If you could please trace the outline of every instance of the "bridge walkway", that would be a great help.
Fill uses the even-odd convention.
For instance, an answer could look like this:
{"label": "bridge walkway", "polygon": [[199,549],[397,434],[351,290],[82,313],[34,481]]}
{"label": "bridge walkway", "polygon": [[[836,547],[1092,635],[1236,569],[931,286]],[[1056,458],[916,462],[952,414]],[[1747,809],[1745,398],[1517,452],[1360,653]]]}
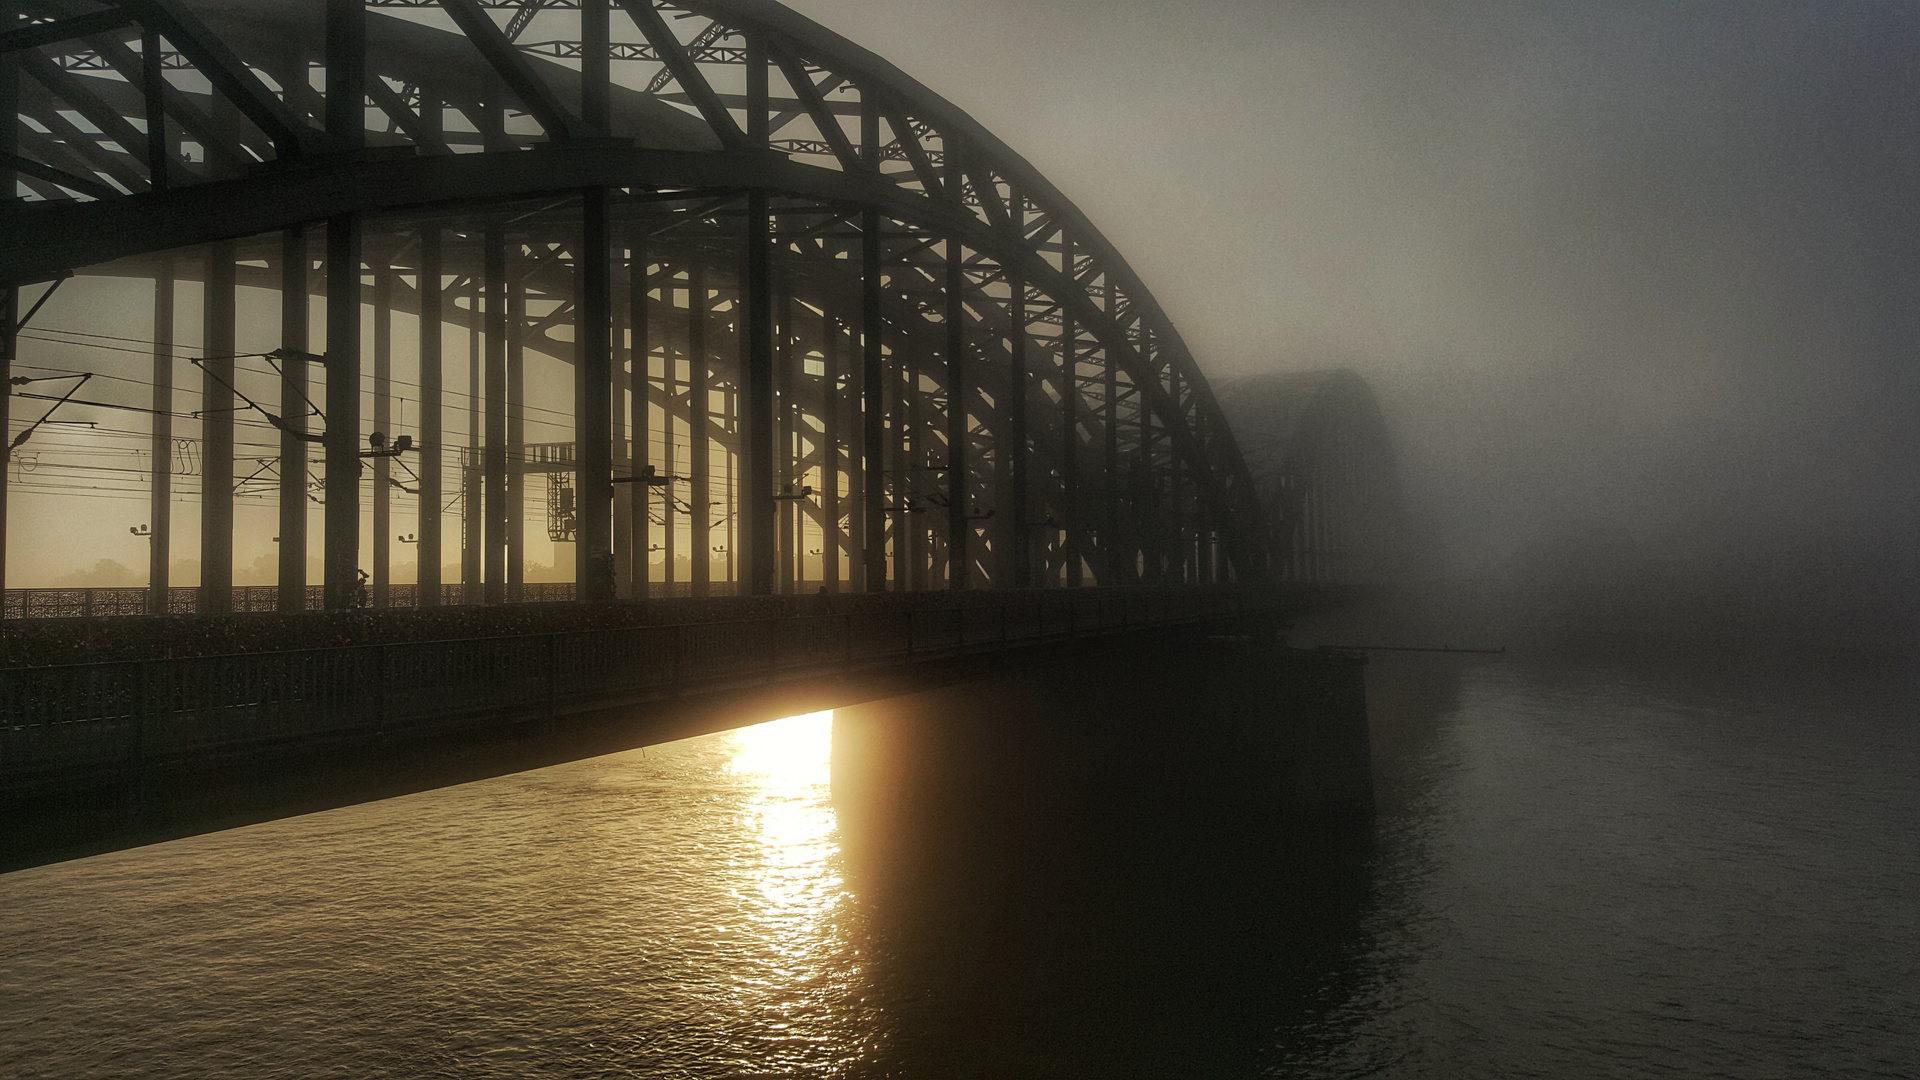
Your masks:
{"label": "bridge walkway", "polygon": [[466,732],[515,724],[553,725],[566,717],[826,679],[855,680],[930,661],[1171,627],[1275,616],[1313,606],[1319,598],[1302,590],[1204,588],[977,591],[963,605],[872,607],[864,610],[435,640],[389,641],[319,648],[0,668],[0,788],[12,795],[109,781],[154,770],[404,738],[458,738]]}

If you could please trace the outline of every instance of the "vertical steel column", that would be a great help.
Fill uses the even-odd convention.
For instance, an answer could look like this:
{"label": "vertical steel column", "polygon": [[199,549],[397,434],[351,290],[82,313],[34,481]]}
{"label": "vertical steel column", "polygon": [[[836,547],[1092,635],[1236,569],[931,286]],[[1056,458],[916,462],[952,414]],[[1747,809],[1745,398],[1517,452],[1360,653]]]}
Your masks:
{"label": "vertical steel column", "polygon": [[[969,586],[971,557],[969,543],[972,528],[967,505],[968,482],[966,449],[969,388],[966,382],[962,247],[958,240],[949,238],[945,245],[946,262],[945,289],[947,412],[947,455],[946,459],[949,587],[958,591]],[[958,154],[950,149],[948,159],[950,189],[956,193],[959,188]]]}
{"label": "vertical steel column", "polygon": [[[272,71],[273,78],[280,83],[285,104],[298,119],[324,126],[324,95],[313,92],[308,54],[311,44],[308,40],[282,38],[277,54],[278,64]],[[150,79],[152,91],[157,94],[164,90],[164,75],[156,70],[156,78]],[[150,82],[143,67],[143,84]],[[148,134],[151,148],[154,133],[149,129]],[[143,33],[142,48],[145,56],[146,41]],[[158,37],[156,33],[154,45],[158,49]]]}
{"label": "vertical steel column", "polygon": [[[11,397],[11,370],[17,349],[18,287],[8,285],[0,288],[0,619],[4,618],[5,602],[8,497],[12,437],[10,425]],[[6,118],[0,125],[0,206],[11,206],[19,198],[17,174],[10,164],[18,150],[19,75],[17,65],[9,53],[0,53],[0,117]],[[17,5],[10,3],[0,7],[11,30],[19,17]]]}
{"label": "vertical steel column", "polygon": [[604,135],[611,134],[610,115],[610,48],[609,0],[580,0],[581,82],[582,106],[581,118],[587,126]]}
{"label": "vertical steel column", "polygon": [[202,387],[201,401],[202,455],[201,516],[201,576],[196,610],[203,614],[223,614],[232,611],[233,583],[233,510],[236,300],[235,248],[231,241],[221,241],[208,246],[203,300]]}
{"label": "vertical steel column", "polygon": [[508,287],[506,349],[506,388],[504,404],[507,425],[504,485],[506,600],[517,603],[524,599],[524,579],[526,560],[525,511],[526,464],[525,423],[525,361],[524,338],[527,317],[525,284],[521,281],[510,281]]}
{"label": "vertical steel column", "polygon": [[[725,520],[725,541],[722,549],[725,554],[725,579],[730,587],[726,595],[740,595],[739,557],[739,545],[736,533],[740,526],[738,513],[728,515]],[[722,489],[737,493],[741,490],[741,485],[736,466],[739,458],[736,441],[736,452],[725,456],[725,474]],[[731,424],[722,425],[738,435],[738,394],[723,392],[724,409]]]}
{"label": "vertical steel column", "polygon": [[[1174,551],[1178,559],[1175,569],[1175,583],[1190,583],[1189,570],[1193,563],[1192,546],[1188,539],[1186,506],[1182,482],[1182,464],[1178,447],[1170,442],[1168,476],[1169,498],[1172,512],[1170,525]],[[1170,361],[1168,367],[1169,392],[1176,409],[1182,408],[1182,388],[1178,369]]]}
{"label": "vertical steel column", "polygon": [[1033,585],[1032,533],[1029,524],[1028,472],[1029,462],[1027,415],[1029,398],[1027,348],[1027,307],[1026,284],[1016,269],[1006,268],[1010,290],[1010,393],[1005,407],[1006,441],[1011,457],[1008,467],[1011,480],[1010,502],[1012,541],[1012,585],[1016,588],[1027,588]]}
{"label": "vertical steel column", "polygon": [[[384,259],[374,275],[373,388],[374,430],[387,441],[380,449],[387,449],[393,440],[391,395],[393,270]],[[382,456],[373,458],[372,607],[387,608],[390,600],[391,506],[391,457]]]}
{"label": "vertical steel column", "polygon": [[689,508],[690,592],[694,597],[707,597],[712,557],[710,538],[711,501],[709,411],[709,357],[706,334],[709,302],[704,252],[696,251],[689,263],[688,361],[689,365],[689,399],[687,413],[690,462]]}
{"label": "vertical steel column", "polygon": [[364,0],[326,0],[325,25],[326,92],[325,111],[326,129],[330,137],[347,149],[364,146],[366,69],[365,46],[366,13]]}
{"label": "vertical steel column", "polygon": [[298,225],[283,233],[281,265],[281,358],[278,508],[279,525],[277,609],[284,614],[305,611],[307,586],[308,453],[305,439],[309,417],[307,355],[310,345],[309,257],[305,233]]}
{"label": "vertical steel column", "polygon": [[[610,418],[611,435],[610,458],[614,470],[637,476],[631,467],[632,457],[629,395],[633,390],[630,372],[630,346],[628,334],[630,287],[624,295],[615,279],[609,290],[609,355],[611,378]],[[613,483],[612,488],[612,543],[611,560],[615,598],[633,599],[633,499],[643,491],[634,483]],[[609,246],[609,273],[612,279],[620,278],[619,268],[626,267],[629,253],[623,246]]]}
{"label": "vertical steel column", "polygon": [[[13,436],[10,425],[11,371],[17,350],[18,332],[18,287],[9,285],[0,288],[0,619],[4,619],[5,603],[8,491]],[[14,80],[10,65],[0,59],[0,81],[7,83],[10,90]],[[9,171],[0,175],[9,184],[9,197],[16,182]],[[11,131],[14,125],[10,120],[7,126]]]}
{"label": "vertical steel column", "polygon": [[[1135,414],[1139,432],[1137,457],[1141,470],[1140,496],[1132,508],[1137,541],[1146,583],[1161,584],[1164,576],[1160,513],[1159,484],[1155,458],[1156,452],[1153,419],[1145,389],[1136,383]],[[1140,368],[1157,384],[1159,380],[1153,362],[1151,329],[1142,325],[1139,350]]]}
{"label": "vertical steel column", "polygon": [[[1066,519],[1066,535],[1064,545],[1067,586],[1080,588],[1084,583],[1082,536],[1085,524],[1079,501],[1079,462],[1078,411],[1080,400],[1078,367],[1077,331],[1071,309],[1063,302],[1061,332],[1061,381],[1064,436],[1062,446],[1062,501]],[[1074,275],[1070,264],[1067,268],[1069,279]]]}
{"label": "vertical steel column", "polygon": [[[361,220],[357,214],[349,213],[330,218],[327,228],[327,309],[325,491],[323,597],[327,610],[346,610],[358,604],[360,373],[361,304],[360,299]],[[325,13],[326,129],[336,145],[349,150],[365,145],[365,8],[363,0],[327,0]]]}
{"label": "vertical steel column", "polygon": [[844,537],[846,552],[846,583],[851,591],[863,591],[866,587],[865,545],[868,525],[867,499],[868,477],[865,454],[864,403],[868,390],[864,377],[864,361],[861,350],[861,333],[855,325],[846,325],[845,407],[846,426],[847,526]]}
{"label": "vertical steel column", "polygon": [[902,384],[909,361],[903,352],[896,356],[887,380],[890,392],[887,404],[886,462],[884,483],[888,498],[886,509],[891,545],[888,551],[890,571],[881,575],[882,586],[898,591],[906,589],[906,493],[903,485],[904,471],[904,439],[905,399]]}
{"label": "vertical steel column", "polygon": [[[19,199],[18,175],[11,163],[18,153],[19,111],[19,68],[11,52],[0,53],[0,115],[7,118],[5,123],[0,125],[0,205],[11,204]],[[23,14],[17,1],[0,2],[0,15],[9,31],[18,25]],[[13,333],[13,320],[17,312],[17,287],[7,285],[4,290],[13,297],[4,329],[8,335]],[[0,510],[5,506],[4,490],[7,478],[0,476]],[[0,444],[11,442],[11,437],[5,428],[0,428]],[[0,544],[0,570],[4,570],[4,549]],[[0,537],[4,536],[4,518],[0,516]],[[11,337],[7,337],[0,347],[10,348]],[[10,404],[0,401],[0,409],[10,410]]]}
{"label": "vertical steel column", "polygon": [[[770,199],[765,189],[756,188],[747,193],[746,264],[741,298],[744,303],[742,363],[744,400],[741,450],[746,459],[741,468],[739,502],[745,557],[738,561],[747,574],[750,595],[769,595],[774,593],[777,519],[774,496],[774,420],[772,254]],[[764,66],[749,65],[749,80],[757,69],[765,79]]]}
{"label": "vertical steel column", "polygon": [[864,529],[862,555],[862,588],[868,592],[881,592],[887,589],[886,551],[885,454],[886,381],[883,374],[881,248],[881,214],[870,208],[862,214],[862,429],[863,433],[861,510]]}
{"label": "vertical steel column", "polygon": [[[8,285],[0,288],[0,619],[4,618],[5,602],[8,497],[12,437],[10,425],[11,399],[11,371],[17,349],[18,287]],[[17,66],[10,54],[0,52],[0,117],[6,118],[0,125],[0,206],[10,206],[19,198],[17,173],[10,164],[18,150],[19,79]],[[21,14],[16,5],[10,3],[0,6],[11,30]]]}
{"label": "vertical steel column", "polygon": [[[649,312],[650,273],[642,237],[636,233],[630,253],[628,318],[631,398],[629,427],[631,439],[630,476],[640,477],[651,462],[650,435],[651,346]],[[650,507],[653,498],[651,485],[636,482],[630,486],[630,576],[633,600],[647,600],[650,587],[650,553],[652,546]],[[663,486],[663,495],[671,501],[671,484]]]}
{"label": "vertical steel column", "polygon": [[345,610],[359,606],[358,558],[359,554],[360,447],[361,223],[357,214],[344,214],[328,220],[327,276],[326,431],[324,438],[325,488],[323,596],[326,610]]}
{"label": "vertical steel column", "polygon": [[[758,187],[747,192],[744,265],[738,296],[744,308],[735,322],[741,335],[740,367],[734,411],[740,466],[735,484],[736,516],[729,519],[728,558],[739,594],[739,576],[744,573],[748,595],[771,595],[775,590],[778,523],[775,500],[774,349],[771,213],[768,191]],[[751,146],[766,147],[770,136],[769,91],[769,59],[765,33],[753,32],[746,34],[745,94],[747,140]],[[738,543],[733,538],[737,518]]]}
{"label": "vertical steel column", "polygon": [[[507,474],[508,447],[507,404],[508,395],[507,350],[508,304],[504,223],[494,222],[484,232],[487,301],[484,422],[485,448],[482,453],[480,486],[483,494],[482,593],[486,604],[503,604],[508,600],[509,570],[510,489]],[[505,86],[496,74],[485,76],[479,120],[483,152],[500,152],[515,149],[505,134]]]}
{"label": "vertical steel column", "polygon": [[756,31],[745,34],[745,107],[747,124],[745,134],[750,145],[762,148],[767,146],[771,131],[769,104],[769,58],[765,34]]}
{"label": "vertical steel column", "polygon": [[[677,562],[680,523],[672,479],[679,464],[675,440],[678,432],[681,395],[679,373],[681,354],[676,351],[677,337],[670,331],[663,335],[662,391],[663,437],[661,470],[670,480],[663,487],[662,511],[663,595],[673,596],[678,579]],[[663,261],[661,271],[663,307],[670,321],[676,317],[679,290],[676,285],[679,273]],[[683,325],[690,326],[692,304],[689,298],[688,321]]]}
{"label": "vertical steel column", "polygon": [[481,479],[483,455],[481,408],[483,393],[481,366],[482,353],[480,331],[483,314],[483,281],[475,280],[469,294],[466,447],[461,473],[462,531],[461,563],[462,603],[477,604],[483,601],[483,575],[482,560],[484,510]]}
{"label": "vertical steel column", "polygon": [[[417,111],[422,128],[433,141],[444,141],[444,102],[433,87],[422,86],[419,91],[419,100]],[[424,147],[422,153],[428,152]]]}
{"label": "vertical steel column", "polygon": [[417,523],[417,604],[423,608],[442,604],[443,474],[445,454],[443,336],[444,321],[443,268],[443,234],[437,224],[422,228],[419,279],[418,363],[421,398],[421,418],[418,454],[420,465]]}
{"label": "vertical steel column", "polygon": [[1102,491],[1104,496],[1103,533],[1101,540],[1103,557],[1099,585],[1106,586],[1121,585],[1131,578],[1131,565],[1123,566],[1122,549],[1119,522],[1119,487],[1122,481],[1118,444],[1118,366],[1113,347],[1109,344],[1102,348],[1104,398],[1102,405],[1103,449]]}
{"label": "vertical steel column", "polygon": [[821,487],[822,523],[822,584],[831,594],[840,592],[841,571],[840,562],[846,534],[840,525],[841,437],[842,396],[838,383],[840,377],[839,334],[836,321],[832,315],[823,311],[822,321],[823,363],[821,410],[823,420]]}
{"label": "vertical steel column", "polygon": [[[862,257],[861,362],[849,364],[849,381],[859,381],[861,397],[861,453],[852,455],[856,485],[853,491],[858,528],[853,532],[860,556],[849,559],[854,588],[873,593],[885,590],[884,433],[884,387],[882,375],[882,341],[881,216],[877,209],[867,208],[861,214]],[[861,85],[860,152],[862,162],[871,169],[879,170],[882,150],[879,134],[879,106],[873,86]],[[901,140],[914,137],[911,132],[896,133]]]}
{"label": "vertical steel column", "polygon": [[[11,372],[17,349],[18,287],[9,285],[0,288],[0,619],[4,619],[5,599],[8,492],[12,439],[10,424]],[[0,93],[0,105],[6,104],[16,83],[11,64],[0,57],[0,82],[5,84],[5,91]],[[17,182],[10,170],[0,171],[0,180],[7,184],[7,202],[12,200]],[[8,120],[7,143],[13,142],[14,121]]]}
{"label": "vertical steel column", "polygon": [[[0,115],[7,119],[0,127],[0,205],[10,205],[20,198],[17,172],[11,164],[18,152],[19,112],[19,69],[12,52],[0,52]],[[3,289],[11,298],[0,347],[10,351],[1,360],[10,360],[18,298],[16,286],[7,286]],[[16,0],[0,0],[0,16],[9,31],[16,27],[24,14]],[[0,474],[0,510],[4,510],[6,477]],[[12,440],[6,428],[0,426],[0,445]],[[4,545],[0,545],[0,570],[4,570]],[[4,516],[0,514],[0,539],[4,538]],[[0,400],[0,410],[10,410],[10,404]],[[0,464],[4,464],[5,455],[0,453]]]}
{"label": "vertical steel column", "polygon": [[[163,257],[155,279],[153,333],[151,441],[152,469],[150,493],[149,613],[160,614],[168,613],[170,574],[172,432],[175,300],[174,271],[171,257]],[[304,516],[305,490],[301,484],[299,504]],[[300,455],[304,464],[304,443]]]}
{"label": "vertical steel column", "polygon": [[483,152],[511,151],[517,148],[508,140],[505,130],[505,87],[498,75],[490,69],[482,78],[482,99],[480,103],[478,124],[480,131]]}
{"label": "vertical steel column", "polygon": [[915,521],[909,499],[910,485],[919,462],[928,460],[929,447],[925,446],[926,429],[923,425],[920,412],[920,371],[916,356],[904,351],[898,359],[894,418],[895,434],[895,476],[893,488],[897,502],[897,521],[894,544],[896,589],[903,592],[925,587],[923,547],[928,527]]}
{"label": "vertical steel column", "polygon": [[[776,330],[777,351],[774,361],[775,403],[774,460],[771,481],[787,495],[798,479],[794,473],[794,465],[800,459],[795,450],[794,356],[795,342],[792,289],[784,278],[779,278],[779,316]],[[794,592],[797,561],[800,577],[804,578],[804,560],[795,527],[798,516],[795,499],[783,498],[777,502],[778,530],[778,591],[786,595]]]}
{"label": "vertical steel column", "polygon": [[205,178],[215,180],[233,180],[243,178],[246,174],[243,157],[234,150],[240,142],[245,125],[245,118],[232,98],[215,90],[209,97],[205,110],[206,134],[211,137],[202,165]]}
{"label": "vertical steel column", "polygon": [[503,223],[496,218],[487,222],[484,231],[484,267],[486,298],[484,397],[484,445],[482,475],[483,499],[483,559],[484,603],[497,605],[507,601],[508,514],[506,473],[508,429],[507,412],[507,322],[506,242]]}
{"label": "vertical steel column", "polygon": [[170,187],[169,162],[171,152],[164,111],[164,94],[165,86],[159,31],[151,26],[143,26],[141,33],[142,62],[141,81],[143,111],[147,126],[145,154],[152,189],[157,192],[165,191]]}
{"label": "vertical steel column", "polygon": [[576,528],[575,561],[576,599],[586,602],[607,602],[615,599],[612,542],[612,433],[610,309],[611,305],[610,244],[608,233],[608,191],[598,187],[583,190],[583,241],[576,265],[576,310],[578,319],[576,372],[581,406],[575,418],[576,468]]}

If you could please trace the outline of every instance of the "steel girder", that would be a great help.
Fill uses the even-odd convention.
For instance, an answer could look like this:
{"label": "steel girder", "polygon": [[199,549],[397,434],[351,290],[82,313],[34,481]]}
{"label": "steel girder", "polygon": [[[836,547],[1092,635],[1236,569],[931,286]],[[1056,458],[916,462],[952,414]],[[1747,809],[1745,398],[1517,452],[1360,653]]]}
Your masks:
{"label": "steel girder", "polygon": [[[871,210],[958,250],[972,294],[1004,307],[1011,298],[985,296],[994,283],[1017,279],[1038,323],[1072,323],[1076,358],[1116,368],[1139,422],[1128,448],[1143,458],[1152,485],[1178,499],[1185,484],[1242,578],[1261,577],[1270,561],[1258,492],[1213,394],[1175,328],[1119,253],[1059,190],[973,119],[876,55],[769,0],[612,0],[624,23],[589,48],[573,15],[570,36],[522,42],[551,9],[581,9],[581,3],[486,0],[371,0],[365,43],[369,127],[358,140],[322,130],[328,102],[311,85],[323,5],[247,0],[124,0],[104,13],[94,0],[19,0],[31,20],[0,29],[8,78],[25,86],[20,116],[84,115],[98,132],[19,120],[0,160],[0,181],[19,180],[42,197],[6,208],[10,242],[0,254],[0,284],[20,284],[128,256],[259,234],[344,215],[451,212],[503,200],[603,189],[629,193],[767,191],[841,208],[843,233],[860,237],[859,214]],[[606,63],[556,64],[603,47],[614,62],[657,66],[641,91],[631,78],[600,85]],[[1109,395],[1100,407],[1076,400],[1075,423],[1098,438],[1120,415]],[[999,310],[968,320],[975,338],[1009,324]],[[196,72],[212,89],[192,94],[165,73]],[[1077,387],[1056,374],[1054,395],[1034,402],[1057,404]],[[1161,443],[1173,468],[1155,472]]]}

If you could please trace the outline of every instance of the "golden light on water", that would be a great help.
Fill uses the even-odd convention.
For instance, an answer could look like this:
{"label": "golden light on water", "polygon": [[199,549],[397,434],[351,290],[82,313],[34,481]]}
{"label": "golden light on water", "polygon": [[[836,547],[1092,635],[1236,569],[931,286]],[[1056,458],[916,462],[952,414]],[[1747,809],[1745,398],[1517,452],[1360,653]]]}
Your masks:
{"label": "golden light on water", "polygon": [[739,729],[734,732],[736,751],[730,766],[731,773],[750,775],[758,779],[764,788],[791,794],[805,794],[830,782],[832,718],[831,710],[789,717]]}
{"label": "golden light on water", "polygon": [[759,899],[762,934],[780,951],[796,958],[810,950],[825,929],[823,925],[842,896],[842,880],[832,860],[836,850],[836,821],[830,795],[833,714],[829,711],[786,718],[734,731],[735,752],[728,771],[754,786],[745,811],[752,815],[760,843],[760,865],[752,880]]}

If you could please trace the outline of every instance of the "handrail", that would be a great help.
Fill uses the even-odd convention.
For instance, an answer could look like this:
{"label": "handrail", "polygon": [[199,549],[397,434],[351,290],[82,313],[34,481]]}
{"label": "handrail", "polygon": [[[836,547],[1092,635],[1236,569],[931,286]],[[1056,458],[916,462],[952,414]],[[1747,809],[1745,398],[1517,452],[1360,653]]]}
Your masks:
{"label": "handrail", "polygon": [[[991,604],[960,604],[920,607],[903,606],[896,609],[859,612],[809,612],[735,619],[703,619],[609,627],[582,627],[574,629],[550,629],[467,636],[405,639],[374,643],[305,646],[298,648],[199,654],[188,657],[92,661],[76,664],[24,665],[0,668],[0,677],[10,671],[51,671],[74,668],[105,667],[158,660],[222,660],[337,652],[373,648],[376,644],[395,646],[431,646],[486,641],[528,640],[556,635],[590,635],[659,630],[675,626],[698,627],[760,624],[768,621],[871,616],[879,617],[933,611],[991,610]],[[1110,597],[1125,599],[1151,593],[1179,591],[1183,593],[1253,595],[1246,587],[1225,584],[1214,586],[1168,586],[1094,587],[1030,590],[1037,602],[1032,607],[1045,607],[1049,597],[1087,597],[1051,605],[1070,606],[1074,603],[1098,603]],[[954,594],[929,592],[898,595],[946,597]],[[476,605],[474,610],[500,610],[497,606],[483,609]],[[504,605],[509,611],[522,605]],[[1259,604],[1247,610],[1260,610]],[[1130,625],[1123,616],[1122,625]]]}
{"label": "handrail", "polygon": [[[266,744],[435,731],[517,718],[551,725],[559,713],[683,695],[691,688],[733,683],[758,685],[866,666],[898,664],[1112,633],[1271,610],[1273,598],[1260,592],[1212,592],[1154,604],[1145,596],[1062,592],[977,608],[999,614],[998,637],[970,646],[963,626],[974,608],[902,609],[415,641],[155,660],[134,660],[0,670],[0,778],[122,768],[158,757],[183,759]],[[1076,614],[1063,633],[1043,615],[1048,607],[1076,608],[1094,605],[1098,630],[1085,630]],[[839,631],[795,636],[789,631],[832,621]],[[1014,616],[1028,621],[1015,634]]]}

